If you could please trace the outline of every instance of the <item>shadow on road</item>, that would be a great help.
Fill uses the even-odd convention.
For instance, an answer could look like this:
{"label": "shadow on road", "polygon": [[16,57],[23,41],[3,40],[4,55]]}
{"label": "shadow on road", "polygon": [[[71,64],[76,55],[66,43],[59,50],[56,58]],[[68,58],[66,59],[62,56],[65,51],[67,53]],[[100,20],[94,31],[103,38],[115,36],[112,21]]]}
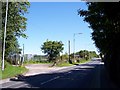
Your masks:
{"label": "shadow on road", "polygon": [[32,87],[35,88],[33,87],[44,88],[112,88],[108,79],[107,80],[105,73],[106,75],[103,64],[81,64],[83,65],[78,65],[73,69],[64,71],[60,70],[57,72],[42,74],[35,75],[31,76],[28,76],[24,77],[23,83],[24,82],[28,84]]}

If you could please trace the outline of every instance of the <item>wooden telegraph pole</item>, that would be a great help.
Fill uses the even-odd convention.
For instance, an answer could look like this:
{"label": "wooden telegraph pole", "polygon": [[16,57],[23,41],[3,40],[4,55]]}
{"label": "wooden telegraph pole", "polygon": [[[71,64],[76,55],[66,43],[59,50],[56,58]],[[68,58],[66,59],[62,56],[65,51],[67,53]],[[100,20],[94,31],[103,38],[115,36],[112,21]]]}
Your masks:
{"label": "wooden telegraph pole", "polygon": [[72,64],[71,60],[70,59],[70,39],[68,42],[68,49],[69,59],[69,63]]}

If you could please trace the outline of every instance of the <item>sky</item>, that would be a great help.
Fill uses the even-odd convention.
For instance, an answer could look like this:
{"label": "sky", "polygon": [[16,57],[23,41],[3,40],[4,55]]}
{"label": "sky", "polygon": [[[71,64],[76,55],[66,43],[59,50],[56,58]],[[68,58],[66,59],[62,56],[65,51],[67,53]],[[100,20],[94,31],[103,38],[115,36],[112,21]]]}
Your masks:
{"label": "sky", "polygon": [[[24,43],[24,53],[27,54],[39,54],[37,55],[43,54],[40,48],[47,39],[53,41],[62,41],[62,42],[64,45],[64,49],[62,54],[64,54],[66,51],[68,54],[68,40],[70,40],[70,50],[72,54],[73,52],[73,39],[75,38],[75,52],[82,50],[96,51],[97,53],[97,48],[96,48],[92,39],[91,40],[91,35],[92,31],[89,27],[88,28],[89,24],[83,21],[83,17],[80,17],[78,14],[77,10],[81,8],[82,9],[87,9],[85,2],[31,2],[31,5],[29,9],[28,8],[29,13],[24,16],[27,17],[27,27],[25,33],[28,37],[27,39],[23,38],[20,38],[18,39],[21,49]],[[74,38],[73,36],[75,32],[75,36]],[[82,33],[83,34],[78,34],[78,33]]]}

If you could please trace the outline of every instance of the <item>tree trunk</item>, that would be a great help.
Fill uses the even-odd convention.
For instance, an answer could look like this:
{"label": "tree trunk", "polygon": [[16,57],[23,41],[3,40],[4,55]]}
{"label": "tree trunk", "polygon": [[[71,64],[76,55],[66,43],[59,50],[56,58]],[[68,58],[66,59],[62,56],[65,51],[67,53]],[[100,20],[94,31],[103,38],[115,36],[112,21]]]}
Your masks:
{"label": "tree trunk", "polygon": [[107,70],[111,80],[112,80],[112,82],[116,84],[118,87],[120,84],[120,60],[119,51],[117,50],[113,50],[112,53],[106,54],[104,60],[105,65],[106,69]]}

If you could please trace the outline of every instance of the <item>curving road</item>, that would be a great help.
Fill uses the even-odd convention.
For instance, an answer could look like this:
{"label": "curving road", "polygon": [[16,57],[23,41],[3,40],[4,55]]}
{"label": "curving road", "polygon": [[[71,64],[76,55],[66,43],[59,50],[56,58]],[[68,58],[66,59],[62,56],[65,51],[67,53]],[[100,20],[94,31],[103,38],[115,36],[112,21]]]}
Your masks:
{"label": "curving road", "polygon": [[[23,81],[13,81],[15,80],[5,83],[2,84],[2,88],[106,88],[104,87],[109,88],[111,86],[106,78],[102,78],[106,76],[103,73],[103,68],[104,68],[100,61],[98,60],[94,60],[92,61],[91,61],[85,64],[82,64],[74,66],[66,67],[61,69],[57,69],[49,72],[43,73],[38,73],[34,75],[27,75],[25,76]],[[29,65],[28,68],[30,68]]]}

